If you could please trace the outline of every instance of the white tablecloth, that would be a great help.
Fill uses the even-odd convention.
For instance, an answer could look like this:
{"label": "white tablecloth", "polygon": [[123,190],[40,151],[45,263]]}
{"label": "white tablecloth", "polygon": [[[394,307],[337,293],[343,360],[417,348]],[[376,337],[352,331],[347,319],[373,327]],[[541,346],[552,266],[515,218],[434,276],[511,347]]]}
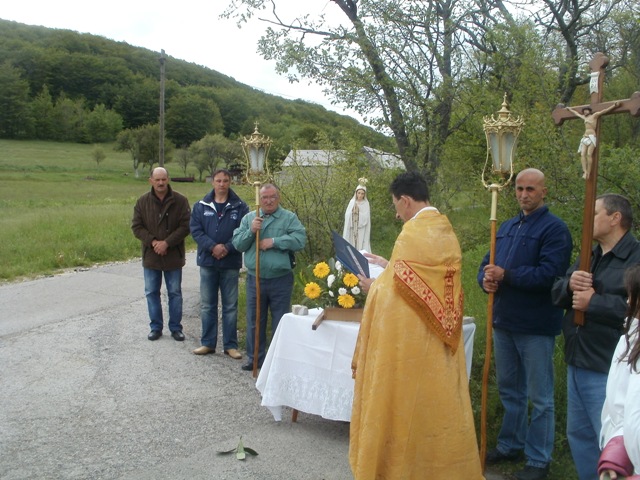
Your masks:
{"label": "white tablecloth", "polygon": [[[306,317],[290,313],[283,316],[271,343],[255,386],[262,393],[262,405],[269,409],[277,422],[281,420],[281,407],[286,406],[303,412],[320,415],[325,419],[350,421],[354,386],[351,369],[351,364],[360,323],[324,320],[315,331],[310,327],[321,310],[313,308]],[[470,373],[475,323],[467,322],[463,326],[465,353],[467,357],[467,373]]]}

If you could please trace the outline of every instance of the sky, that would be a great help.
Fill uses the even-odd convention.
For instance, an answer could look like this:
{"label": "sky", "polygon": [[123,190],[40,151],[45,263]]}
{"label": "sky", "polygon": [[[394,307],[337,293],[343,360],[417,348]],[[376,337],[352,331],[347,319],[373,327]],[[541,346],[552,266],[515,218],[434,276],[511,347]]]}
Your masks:
{"label": "sky", "polygon": [[[234,21],[218,18],[228,5],[229,0],[183,0],[179,2],[161,2],[146,0],[112,0],[98,3],[75,0],[22,0],[18,1],[3,1],[0,10],[0,18],[30,25],[36,25],[93,34],[159,52],[164,48],[166,55],[210,68],[262,91],[292,100],[301,99],[322,105],[327,109],[359,118],[357,114],[332,105],[318,85],[309,85],[307,80],[292,84],[284,77],[275,73],[275,61],[265,61],[256,51],[259,37],[267,28],[267,23],[256,20],[239,30]],[[340,15],[338,8],[329,0],[278,0],[278,11],[285,12],[291,19],[301,7],[313,12]]]}

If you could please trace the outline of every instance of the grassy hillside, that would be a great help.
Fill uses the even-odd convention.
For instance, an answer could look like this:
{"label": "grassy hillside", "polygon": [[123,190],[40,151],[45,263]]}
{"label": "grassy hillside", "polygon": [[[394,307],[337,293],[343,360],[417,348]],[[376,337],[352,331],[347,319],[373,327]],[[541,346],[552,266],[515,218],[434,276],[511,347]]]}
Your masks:
{"label": "grassy hillside", "polygon": [[[89,34],[22,24],[0,19],[0,103],[6,106],[0,112],[0,137],[16,139],[34,139],[87,142],[107,140],[92,136],[88,118],[98,105],[121,119],[124,129],[158,123],[160,88],[160,70],[157,52]],[[309,149],[319,133],[338,142],[347,131],[362,144],[386,150],[395,148],[389,138],[350,117],[326,110],[323,106],[300,100],[288,100],[245,85],[221,73],[205,67],[167,56],[165,64],[166,76],[165,96],[167,137],[180,147],[208,134],[222,133],[227,139],[252,133],[256,119],[260,122],[260,131],[274,140],[272,150],[286,155],[294,143]],[[188,140],[178,133],[190,119],[193,123],[187,130],[198,130]],[[208,113],[202,118],[196,117],[194,105],[205,108]],[[95,122],[107,120],[101,115],[94,118]],[[188,114],[182,109],[188,99]],[[207,121],[215,117],[216,121],[206,126]],[[98,128],[103,135],[107,129]]]}

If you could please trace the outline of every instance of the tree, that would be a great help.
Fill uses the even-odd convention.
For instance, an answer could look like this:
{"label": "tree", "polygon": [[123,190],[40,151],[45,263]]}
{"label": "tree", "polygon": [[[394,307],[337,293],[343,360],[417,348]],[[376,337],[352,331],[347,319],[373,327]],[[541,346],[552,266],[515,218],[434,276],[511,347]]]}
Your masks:
{"label": "tree", "polygon": [[525,3],[534,21],[546,35],[559,40],[557,52],[557,89],[560,96],[560,103],[569,104],[578,86],[588,84],[590,80],[590,70],[581,67],[588,63],[596,51],[610,52],[613,46],[612,40],[620,37],[618,32],[612,32],[612,15],[617,11],[623,11],[629,8],[624,0],[541,0],[527,0]]}
{"label": "tree", "polygon": [[122,130],[122,117],[114,111],[108,109],[102,104],[98,104],[94,108],[85,118],[83,128],[86,142],[106,142],[114,140],[119,132]]}
{"label": "tree", "polygon": [[[159,124],[147,125],[133,129],[128,129],[121,132],[116,139],[116,145],[115,149],[118,151],[129,151],[132,156],[134,169],[136,177],[139,177],[139,168],[140,164],[147,167],[151,172],[155,163],[159,162]],[[169,141],[165,139],[165,150],[166,160],[168,163],[170,159],[169,155],[173,149],[173,145]]]}
{"label": "tree", "polygon": [[[400,155],[409,170],[419,169],[429,173],[431,180],[440,163],[443,145],[456,126],[451,123],[454,100],[462,94],[461,85],[464,75],[473,74],[464,60],[473,56],[473,46],[467,42],[467,33],[475,29],[480,8],[471,0],[436,0],[429,2],[402,0],[373,1],[331,0],[342,12],[342,21],[337,25],[328,23],[323,15],[316,19],[307,14],[286,22],[282,19],[275,0],[233,0],[224,17],[238,19],[239,23],[246,21],[258,11],[269,6],[270,16],[264,19],[271,25],[261,39],[258,49],[265,59],[276,59],[277,70],[296,82],[303,77],[325,86],[325,92],[337,101],[357,111],[375,126],[392,132]],[[484,5],[487,15],[493,11],[488,5]]]}
{"label": "tree", "polygon": [[117,151],[129,151],[132,157],[134,173],[136,178],[139,178],[139,167],[140,159],[139,146],[136,141],[135,134],[133,129],[126,129],[119,133],[116,139],[116,144],[114,148]]}
{"label": "tree", "polygon": [[62,92],[55,102],[52,114],[52,124],[53,138],[58,141],[65,141],[78,142],[82,140],[82,125],[85,112],[84,101],[81,99],[73,100],[69,98]]}
{"label": "tree", "polygon": [[[478,101],[471,95],[483,94],[481,87],[497,80],[507,92],[515,94],[512,83],[520,73],[517,54],[504,63],[492,61],[502,53],[493,41],[500,36],[516,40],[529,25],[535,25],[536,44],[544,48],[545,60],[537,69],[556,72],[556,89],[548,94],[565,103],[571,99],[576,87],[588,81],[588,73],[580,67],[586,63],[596,48],[619,45],[609,39],[621,37],[611,26],[610,16],[628,0],[544,0],[540,2],[529,0],[506,2],[502,0],[433,0],[425,3],[408,0],[333,0],[323,5],[326,12],[332,8],[342,16],[315,14],[309,4],[303,5],[304,15],[278,9],[279,0],[232,0],[223,17],[236,19],[240,25],[257,16],[269,25],[257,48],[264,58],[276,61],[276,69],[294,82],[304,78],[324,86],[325,92],[337,102],[355,109],[373,125],[391,132],[407,168],[424,170],[433,179],[442,160],[443,149],[451,135],[468,120],[455,112]],[[529,46],[517,40],[515,46],[524,53]]]}
{"label": "tree", "polygon": [[[139,145],[140,159],[141,163],[146,166],[150,173],[152,171],[155,163],[159,162],[159,143],[160,133],[158,124],[154,124],[141,127],[135,130],[137,133],[136,138]],[[165,162],[169,163],[171,159],[171,154],[174,148],[172,143],[166,138],[164,144],[165,154]]]}
{"label": "tree", "polygon": [[232,164],[237,159],[240,147],[238,142],[233,142],[219,133],[214,135],[207,135],[201,139],[193,143],[189,149],[189,153],[194,159],[194,163],[200,175],[200,180],[202,180],[202,175],[205,171],[211,175],[223,163],[227,166]]}
{"label": "tree", "polygon": [[170,100],[165,119],[166,133],[167,137],[173,141],[176,145],[184,147],[199,139],[210,133],[221,133],[223,130],[222,119],[218,107],[212,100],[203,98],[194,94],[187,93],[177,95]]}
{"label": "tree", "polygon": [[99,168],[101,163],[103,162],[106,157],[106,155],[102,147],[98,145],[95,145],[92,154],[93,159],[96,163],[98,168]]}
{"label": "tree", "polygon": [[147,124],[153,123],[158,120],[159,110],[159,89],[158,82],[138,74],[127,84],[122,87],[116,96],[114,102],[114,109],[123,117],[123,124],[125,128],[135,128]]}
{"label": "tree", "polygon": [[191,157],[190,153],[188,149],[183,147],[176,150],[176,160],[177,164],[181,167],[185,176],[187,175],[187,168],[191,161]]}
{"label": "tree", "polygon": [[251,106],[246,94],[238,90],[230,89],[215,91],[215,98],[216,102],[219,107],[221,115],[224,120],[224,135],[227,136],[240,131],[243,124],[251,115]]}
{"label": "tree", "polygon": [[7,62],[0,64],[0,137],[7,138],[24,138],[30,135],[32,128],[32,118],[28,103],[29,99],[29,87],[28,82],[21,77],[20,71]]}
{"label": "tree", "polygon": [[50,140],[54,139],[53,118],[54,104],[46,83],[39,94],[30,104],[32,116],[34,120],[34,130],[35,138],[45,140]]}

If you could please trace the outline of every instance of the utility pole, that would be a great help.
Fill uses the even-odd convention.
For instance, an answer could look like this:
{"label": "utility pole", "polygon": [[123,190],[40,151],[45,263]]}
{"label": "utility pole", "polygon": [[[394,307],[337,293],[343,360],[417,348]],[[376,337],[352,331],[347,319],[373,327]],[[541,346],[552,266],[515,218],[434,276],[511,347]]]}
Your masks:
{"label": "utility pole", "polygon": [[159,59],[160,63],[160,101],[159,124],[159,166],[164,168],[164,140],[165,136],[164,131],[165,98],[165,52],[163,48]]}

